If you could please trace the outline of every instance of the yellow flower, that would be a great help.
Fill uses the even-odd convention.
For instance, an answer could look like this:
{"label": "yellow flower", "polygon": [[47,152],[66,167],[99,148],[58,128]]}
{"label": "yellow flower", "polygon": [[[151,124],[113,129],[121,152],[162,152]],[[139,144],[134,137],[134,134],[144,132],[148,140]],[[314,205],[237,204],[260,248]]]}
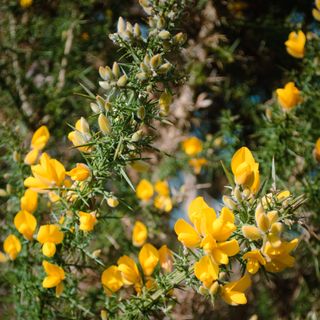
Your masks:
{"label": "yellow flower", "polygon": [[175,224],[174,229],[178,237],[178,240],[185,246],[189,248],[194,248],[199,246],[201,242],[201,238],[198,232],[188,223],[183,219],[178,219],[176,223]]}
{"label": "yellow flower", "polygon": [[45,288],[51,288],[56,287],[56,295],[58,298],[61,294],[63,290],[63,284],[62,282],[65,278],[65,274],[64,270],[60,267],[54,264],[49,263],[49,262],[44,260],[43,263],[43,267],[47,275],[44,279],[41,285]]}
{"label": "yellow flower", "polygon": [[170,195],[170,191],[169,186],[167,181],[157,181],[155,185],[155,191],[160,195],[164,196],[168,196]]}
{"label": "yellow flower", "polygon": [[123,284],[128,286],[133,285],[138,285],[141,283],[141,279],[139,271],[137,266],[134,260],[128,256],[123,256],[118,259],[117,263],[118,265],[118,269],[121,273],[122,279]]}
{"label": "yellow flower", "polygon": [[24,182],[25,186],[34,190],[38,192],[48,192],[48,190],[44,190],[54,187],[60,187],[63,185],[65,178],[65,169],[63,165],[59,161],[55,159],[51,159],[47,153],[42,153],[40,160],[40,164],[31,166],[31,170],[33,174],[33,176],[26,178]]}
{"label": "yellow flower", "polygon": [[89,125],[87,121],[82,117],[76,122],[75,127],[76,130],[69,133],[68,138],[73,144],[74,146],[78,148],[81,152],[88,153],[92,150],[90,146],[84,146],[89,143],[91,138]]}
{"label": "yellow flower", "polygon": [[205,252],[211,256],[217,264],[228,264],[229,262],[229,256],[233,256],[237,254],[240,250],[239,244],[238,244],[237,240],[233,239],[229,241],[218,242],[209,234],[202,240],[201,245]]}
{"label": "yellow flower", "polygon": [[290,32],[288,40],[285,43],[287,50],[288,53],[292,56],[296,58],[303,58],[304,56],[305,48],[306,38],[305,34],[301,31],[298,31],[298,33],[294,32]]}
{"label": "yellow flower", "polygon": [[315,0],[315,4],[316,8],[313,8],[312,13],[314,18],[318,21],[320,21],[320,0]]}
{"label": "yellow flower", "polygon": [[5,252],[9,257],[11,260],[15,260],[18,254],[20,253],[21,249],[21,244],[19,240],[15,235],[11,234],[5,239],[3,246]]}
{"label": "yellow flower", "polygon": [[154,201],[154,205],[157,209],[162,210],[166,212],[170,212],[172,209],[172,201],[170,197],[170,192],[169,185],[167,181],[157,181],[155,185],[155,189],[158,194],[155,198]]}
{"label": "yellow flower", "polygon": [[278,100],[278,102],[285,111],[289,111],[293,108],[298,104],[300,103],[301,99],[301,95],[299,90],[295,85],[293,82],[290,82],[286,84],[284,88],[277,89],[276,92]]}
{"label": "yellow flower", "polygon": [[136,190],[136,194],[139,199],[145,201],[147,201],[151,199],[154,193],[153,187],[151,183],[147,180],[146,179],[142,179],[137,186]]}
{"label": "yellow flower", "polygon": [[259,270],[260,265],[265,265],[266,263],[266,262],[259,250],[252,250],[243,255],[243,259],[246,260],[247,260],[246,268],[249,273],[254,274]]}
{"label": "yellow flower", "polygon": [[27,189],[24,194],[24,195],[20,200],[20,202],[21,210],[26,211],[30,212],[28,213],[32,213],[37,209],[38,201],[38,193],[30,189]]}
{"label": "yellow flower", "polygon": [[194,268],[194,273],[197,278],[201,281],[206,288],[210,288],[210,287],[214,281],[218,279],[219,269],[218,265],[208,256],[203,256],[199,261],[195,263]]}
{"label": "yellow flower", "polygon": [[185,153],[189,156],[194,156],[201,152],[203,148],[202,145],[202,141],[200,140],[196,137],[190,137],[183,141],[182,146],[183,149]]}
{"label": "yellow flower", "polygon": [[111,294],[118,291],[123,285],[121,273],[118,267],[116,266],[111,266],[108,268],[102,273],[101,280],[103,286],[106,294],[110,295]]}
{"label": "yellow flower", "polygon": [[245,188],[249,188],[252,193],[256,193],[258,191],[260,184],[259,168],[259,164],[255,162],[255,160],[252,155],[251,151],[247,147],[243,147],[236,151],[232,158],[231,164],[231,168],[237,184],[241,185]]}
{"label": "yellow flower", "polygon": [[37,240],[43,245],[42,250],[43,254],[48,257],[52,257],[55,254],[56,250],[56,245],[62,243],[64,236],[63,232],[61,231],[60,230],[60,225],[48,224],[46,225],[42,225],[39,229]]}
{"label": "yellow flower", "polygon": [[80,211],[79,212],[80,220],[80,224],[79,229],[83,231],[91,231],[93,230],[95,225],[97,222],[96,216],[94,212],[88,213]]}
{"label": "yellow flower", "polygon": [[202,167],[208,163],[208,161],[204,158],[194,158],[189,160],[189,165],[192,166],[195,174],[199,174],[201,171]]}
{"label": "yellow flower", "polygon": [[231,305],[235,305],[246,304],[247,302],[246,295],[245,297],[244,291],[248,289],[251,285],[251,280],[249,275],[245,274],[244,276],[237,281],[235,281],[225,284],[221,289],[221,295],[224,301],[229,304]]}
{"label": "yellow flower", "polygon": [[32,240],[33,235],[35,231],[37,225],[37,221],[35,217],[30,213],[26,211],[22,210],[23,211],[18,212],[15,217],[14,220],[14,224],[17,230],[28,240]]}
{"label": "yellow flower", "polygon": [[35,149],[31,149],[27,154],[24,159],[24,163],[28,165],[32,165],[36,163],[39,155],[39,150]]}
{"label": "yellow flower", "polygon": [[87,179],[91,176],[91,171],[88,166],[82,163],[77,163],[75,168],[65,173],[70,176],[72,180],[79,181],[83,181]]}
{"label": "yellow flower", "polygon": [[173,206],[171,198],[168,196],[157,195],[154,200],[154,206],[158,209],[167,212],[167,213],[171,211]]}
{"label": "yellow flower", "polygon": [[132,238],[132,242],[134,246],[141,247],[145,242],[147,238],[148,234],[147,228],[142,222],[138,221],[136,221],[134,226],[133,229]]}
{"label": "yellow flower", "polygon": [[314,156],[316,160],[316,161],[320,162],[320,138],[318,138],[316,142],[315,147],[313,153],[314,151]]}
{"label": "yellow flower", "polygon": [[182,219],[178,219],[174,227],[175,231],[178,236],[178,240],[183,243],[187,247],[192,248],[201,246],[207,254],[214,260],[216,264],[228,264],[229,260],[228,257],[237,254],[240,250],[238,242],[234,239],[229,241],[226,241],[236,229],[234,222],[235,219],[232,211],[225,207],[221,211],[218,219],[214,210],[208,206],[202,197],[198,197],[191,202],[188,211],[189,218],[193,224],[194,227]]}
{"label": "yellow flower", "polygon": [[159,256],[159,262],[162,269],[167,272],[172,272],[173,268],[173,255],[170,249],[165,245],[164,245],[158,250]]}
{"label": "yellow flower", "polygon": [[267,271],[275,273],[276,272],[280,272],[289,267],[293,267],[295,260],[296,259],[289,254],[295,249],[298,244],[298,239],[294,239],[289,242],[284,241],[277,247],[273,247],[270,242],[267,242],[264,248],[264,254],[270,259],[266,259],[267,263],[266,263],[265,267]]}
{"label": "yellow flower", "polygon": [[23,8],[27,8],[31,6],[33,2],[33,0],[20,0],[20,6]]}
{"label": "yellow flower", "polygon": [[148,243],[142,247],[142,248],[139,253],[139,262],[142,268],[143,272],[146,276],[150,276],[153,272],[155,268],[159,261],[159,254],[157,249],[152,245]]}
{"label": "yellow flower", "polygon": [[33,135],[31,142],[31,148],[33,149],[42,150],[46,145],[50,137],[50,134],[47,127],[46,126],[42,126],[36,130]]}

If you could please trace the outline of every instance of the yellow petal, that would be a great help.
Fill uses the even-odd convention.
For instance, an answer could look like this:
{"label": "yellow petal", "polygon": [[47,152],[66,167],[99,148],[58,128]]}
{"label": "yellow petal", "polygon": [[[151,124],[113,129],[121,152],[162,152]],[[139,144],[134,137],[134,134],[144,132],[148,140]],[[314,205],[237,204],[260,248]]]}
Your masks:
{"label": "yellow petal", "polygon": [[44,148],[48,141],[50,137],[50,135],[47,127],[45,126],[41,126],[41,127],[37,129],[33,135],[31,142],[31,147],[38,150],[42,150]]}
{"label": "yellow petal", "polygon": [[199,246],[201,240],[200,236],[193,227],[184,220],[182,219],[178,219],[174,227],[174,229],[178,237],[178,240],[184,244],[187,247],[191,248]]}
{"label": "yellow petal", "polygon": [[139,261],[143,271],[146,276],[150,276],[153,272],[155,268],[159,261],[159,254],[157,249],[152,245],[147,243],[142,248],[139,253]]}
{"label": "yellow petal", "polygon": [[142,222],[138,221],[137,220],[133,228],[132,239],[132,241],[133,245],[138,247],[142,246],[145,242],[147,238],[148,234],[147,228]]}

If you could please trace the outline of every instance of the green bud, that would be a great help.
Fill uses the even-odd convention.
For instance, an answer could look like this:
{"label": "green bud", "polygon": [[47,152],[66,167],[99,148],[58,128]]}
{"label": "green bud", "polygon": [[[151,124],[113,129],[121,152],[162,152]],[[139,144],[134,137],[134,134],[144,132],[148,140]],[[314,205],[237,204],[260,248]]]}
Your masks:
{"label": "green bud", "polygon": [[125,31],[126,25],[124,19],[121,17],[119,17],[117,27],[117,32],[119,33],[123,33]]}
{"label": "green bud", "polygon": [[122,75],[117,82],[117,86],[120,87],[125,87],[127,83],[128,79],[126,75]]}
{"label": "green bud", "polygon": [[109,120],[105,115],[101,113],[98,118],[98,124],[100,129],[105,135],[110,134],[111,130],[111,125]]}
{"label": "green bud", "polygon": [[159,54],[158,54],[154,56],[150,59],[150,64],[153,69],[157,69],[160,65],[162,61],[161,55]]}
{"label": "green bud", "polygon": [[144,106],[140,106],[137,112],[137,115],[140,120],[143,120],[145,117],[145,108]]}
{"label": "green bud", "polygon": [[157,71],[158,74],[165,74],[171,69],[172,65],[169,63],[165,63],[161,65]]}
{"label": "green bud", "polygon": [[120,70],[119,66],[117,62],[114,62],[113,65],[112,70],[113,74],[117,80],[120,76]]}

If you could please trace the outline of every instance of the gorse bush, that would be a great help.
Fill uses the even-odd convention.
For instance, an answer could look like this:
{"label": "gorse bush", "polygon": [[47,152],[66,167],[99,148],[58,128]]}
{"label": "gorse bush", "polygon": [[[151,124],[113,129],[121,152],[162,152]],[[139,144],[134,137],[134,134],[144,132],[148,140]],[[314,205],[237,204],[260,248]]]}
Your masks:
{"label": "gorse bush", "polygon": [[[274,288],[281,279],[294,279],[308,258],[310,263],[294,299],[304,301],[309,309],[295,308],[286,318],[316,318],[318,289],[310,284],[319,277],[317,257],[319,246],[316,230],[318,222],[320,142],[318,101],[319,71],[318,61],[319,37],[317,32],[304,32],[301,25],[288,34],[282,48],[290,59],[300,59],[299,70],[285,73],[286,83],[278,85],[271,100],[259,104],[254,112],[244,105],[237,115],[231,110],[219,110],[219,127],[212,132],[202,127],[203,113],[211,105],[214,94],[188,96],[193,107],[180,108],[179,101],[186,91],[200,92],[214,90],[217,97],[225,90],[222,84],[219,92],[212,87],[213,80],[199,80],[196,69],[201,67],[204,75],[211,59],[204,52],[212,50],[218,67],[224,64],[237,63],[236,45],[210,45],[206,32],[215,25],[208,17],[201,23],[198,40],[204,66],[198,67],[191,52],[196,51],[193,41],[187,41],[185,19],[199,21],[198,13],[215,12],[210,1],[196,4],[188,0],[139,0],[145,23],[133,23],[122,17],[118,19],[116,32],[108,36],[119,49],[117,61],[99,67],[97,74],[97,91],[83,84],[81,95],[88,109],[74,122],[67,120],[70,131],[65,133],[69,146],[58,147],[59,142],[45,124],[37,128],[26,146],[19,127],[1,126],[2,171],[1,210],[1,239],[4,249],[0,252],[1,272],[1,313],[5,319],[168,319],[189,316],[179,305],[184,303],[183,291],[192,293],[191,304],[204,304],[208,310],[194,310],[190,317],[208,318],[238,318],[244,305],[249,305],[242,317],[281,318],[281,312],[272,315],[273,309],[265,310],[272,299],[265,292]],[[205,190],[211,187],[211,183],[219,184],[218,202],[213,200]],[[243,17],[243,7],[232,2],[228,6],[231,15]],[[319,19],[320,4],[316,1],[312,13],[315,19]],[[31,7],[34,1],[20,1],[21,10]],[[243,124],[243,114],[250,125],[247,137]],[[171,151],[161,147],[162,142],[170,139]],[[235,315],[227,306],[240,308]],[[192,124],[178,123],[183,117]]]}

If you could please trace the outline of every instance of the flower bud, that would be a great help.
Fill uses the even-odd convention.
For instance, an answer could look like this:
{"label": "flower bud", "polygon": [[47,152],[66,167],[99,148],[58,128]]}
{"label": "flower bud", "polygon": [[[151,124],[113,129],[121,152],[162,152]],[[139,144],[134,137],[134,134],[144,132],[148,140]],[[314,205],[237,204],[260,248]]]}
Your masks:
{"label": "flower bud", "polygon": [[176,34],[173,39],[174,43],[181,45],[183,45],[185,43],[186,39],[187,39],[186,34],[185,34],[181,32],[177,34]]}
{"label": "flower bud", "polygon": [[138,23],[135,23],[133,31],[135,37],[138,38],[141,36],[141,32],[140,27]]}
{"label": "flower bud", "polygon": [[100,314],[101,318],[101,320],[108,320],[109,316],[108,318],[108,314],[106,310],[101,310]]}
{"label": "flower bud", "polygon": [[110,134],[111,130],[111,125],[109,120],[105,115],[101,113],[98,118],[98,124],[100,129],[105,135]]}
{"label": "flower bud", "polygon": [[99,74],[102,79],[106,81],[109,81],[113,79],[113,74],[109,66],[104,67],[100,66],[99,69]]}
{"label": "flower bud", "polygon": [[157,73],[160,74],[165,74],[169,72],[172,66],[170,63],[166,63],[164,64],[163,64],[158,68]]}
{"label": "flower bud", "polygon": [[126,24],[123,18],[121,17],[119,17],[117,25],[117,31],[118,33],[122,33],[124,32],[126,28]]}
{"label": "flower bud", "polygon": [[279,216],[278,217],[278,212],[275,210],[273,210],[269,212],[268,211],[267,215],[270,225],[271,225],[277,221]]}
{"label": "flower bud", "polygon": [[140,106],[137,112],[137,117],[141,120],[143,120],[145,117],[145,110],[144,106]]}
{"label": "flower bud", "polygon": [[160,31],[158,35],[160,39],[161,38],[162,40],[166,40],[170,38],[170,32],[166,30],[161,30],[163,31]]}
{"label": "flower bud", "polygon": [[219,288],[219,284],[216,280],[210,287],[209,292],[211,295],[215,295],[217,292]]}
{"label": "flower bud", "polygon": [[200,286],[198,290],[198,292],[202,295],[207,295],[208,293],[208,289],[206,287],[202,286]]}
{"label": "flower bud", "polygon": [[120,76],[120,70],[119,66],[117,62],[114,62],[113,65],[112,69],[113,75],[116,76],[114,77],[118,79]]}
{"label": "flower bud", "polygon": [[155,20],[157,20],[157,29],[163,29],[165,25],[165,19],[163,17],[159,17]]}
{"label": "flower bud", "polygon": [[13,153],[13,159],[15,162],[19,162],[21,158],[21,155],[15,150]]}
{"label": "flower bud", "polygon": [[111,198],[110,196],[107,200],[107,205],[108,203],[109,207],[114,208],[118,206],[119,205],[119,201],[116,197],[112,196]]}
{"label": "flower bud", "polygon": [[224,195],[222,198],[222,200],[226,207],[227,207],[232,210],[236,208],[236,203],[229,197]]}
{"label": "flower bud", "polygon": [[6,187],[6,191],[9,195],[10,194],[13,192],[13,188],[11,184],[7,184]]}
{"label": "flower bud", "polygon": [[98,258],[99,257],[101,253],[101,249],[98,249],[92,252],[92,256],[95,258]]}
{"label": "flower bud", "polygon": [[263,206],[259,203],[256,208],[255,213],[255,217],[256,221],[258,217],[260,214],[265,214],[265,212]]}
{"label": "flower bud", "polygon": [[158,54],[154,56],[150,59],[150,64],[153,69],[157,69],[160,65],[162,61],[161,55],[159,54]]}
{"label": "flower bud", "polygon": [[106,90],[109,90],[111,88],[111,84],[107,81],[99,81],[99,83],[100,87]]}
{"label": "flower bud", "polygon": [[101,112],[102,111],[100,107],[95,103],[90,103],[90,107],[93,112],[96,113],[96,114]]}
{"label": "flower bud", "polygon": [[264,232],[266,232],[268,231],[270,226],[268,217],[263,213],[262,213],[257,216],[256,217],[256,221],[258,228]]}
{"label": "flower bud", "polygon": [[128,79],[126,75],[122,75],[117,82],[117,86],[120,87],[125,87],[127,83]]}
{"label": "flower bud", "polygon": [[233,190],[233,195],[239,203],[240,202],[242,201],[242,197],[239,186],[236,186]]}
{"label": "flower bud", "polygon": [[132,142],[136,142],[140,140],[143,134],[143,131],[141,130],[136,131],[132,136],[131,141]]}
{"label": "flower bud", "polygon": [[141,80],[142,81],[146,80],[148,77],[147,73],[143,72],[140,72],[136,74],[137,79]]}
{"label": "flower bud", "polygon": [[250,225],[244,225],[241,230],[245,238],[249,239],[250,240],[257,240],[261,239],[261,235],[260,231],[256,226]]}
{"label": "flower bud", "polygon": [[131,23],[129,22],[127,22],[126,25],[126,31],[131,37],[131,35],[133,31],[133,27]]}

